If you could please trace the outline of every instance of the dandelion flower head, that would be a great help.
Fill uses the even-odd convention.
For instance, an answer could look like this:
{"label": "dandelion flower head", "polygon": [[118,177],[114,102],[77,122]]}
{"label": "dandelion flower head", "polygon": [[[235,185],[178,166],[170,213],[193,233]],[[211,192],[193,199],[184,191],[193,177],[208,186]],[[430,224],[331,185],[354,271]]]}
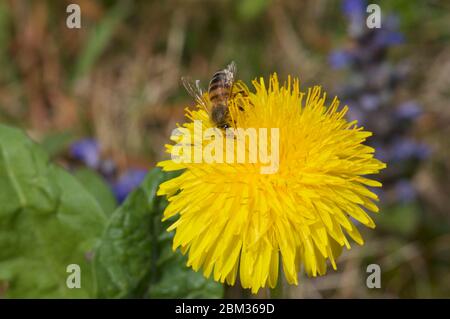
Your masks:
{"label": "dandelion flower head", "polygon": [[[158,195],[165,195],[169,202],[164,212],[164,220],[174,220],[168,230],[175,231],[172,247],[188,255],[187,265],[197,271],[202,270],[206,277],[212,277],[217,281],[234,285],[238,274],[242,287],[251,289],[254,294],[262,287],[276,287],[281,266],[288,284],[298,284],[298,272],[303,268],[307,276],[325,275],[328,262],[336,270],[336,261],[344,246],[350,250],[350,239],[362,246],[363,240],[353,221],[371,228],[376,226],[367,211],[378,212],[376,195],[367,187],[380,187],[381,183],[369,177],[387,166],[374,157],[374,149],[364,143],[371,133],[358,126],[356,121],[348,122],[345,118],[347,107],[339,108],[339,100],[335,98],[326,106],[326,95],[318,85],[301,92],[298,79],[289,78],[282,86],[274,73],[267,83],[262,78],[253,82],[253,90],[241,82],[236,85],[247,93],[245,99],[241,94],[230,101],[230,113],[237,128],[279,128],[279,167],[275,174],[261,174],[259,163],[180,163],[173,160],[166,160],[157,164],[166,171],[181,171],[180,175],[159,185]],[[201,120],[205,129],[213,126],[206,111],[197,105],[196,109],[186,110],[188,121],[180,126],[195,134],[193,121]],[[167,152],[172,152],[174,144],[166,145]],[[238,103],[246,111],[241,111],[236,107]],[[172,136],[172,140],[176,142],[180,136]],[[192,150],[200,145],[192,143]]]}

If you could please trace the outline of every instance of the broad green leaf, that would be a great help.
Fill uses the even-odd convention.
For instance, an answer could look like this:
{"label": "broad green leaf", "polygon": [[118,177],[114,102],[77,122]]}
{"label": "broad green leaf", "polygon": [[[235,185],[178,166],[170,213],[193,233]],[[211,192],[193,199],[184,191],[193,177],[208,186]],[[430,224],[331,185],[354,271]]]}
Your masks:
{"label": "broad green leaf", "polygon": [[114,196],[110,187],[103,178],[103,177],[93,170],[86,168],[80,168],[75,171],[74,175],[79,181],[91,194],[97,201],[107,216],[111,215],[117,206],[117,202]]}
{"label": "broad green leaf", "polygon": [[[21,130],[0,125],[0,286],[6,287],[5,296],[16,298],[44,298],[48,297],[63,298],[91,297],[95,295],[95,290],[90,257],[97,240],[100,236],[106,222],[106,217],[97,202],[79,183],[74,177],[60,168],[48,162],[48,157],[39,145],[33,142]],[[78,264],[81,270],[81,288],[69,289],[66,284],[69,275],[66,271],[69,264]]]}
{"label": "broad green leaf", "polygon": [[[147,293],[147,297],[154,298],[219,298],[223,297],[224,289],[222,285],[210,280],[206,279],[200,272],[196,272],[186,266],[186,257],[182,255],[180,251],[173,252],[172,248],[172,234],[165,233],[159,237],[160,243],[160,254],[156,263],[156,272],[154,277],[156,280],[151,284]],[[168,228],[166,223],[163,228]]]}
{"label": "broad green leaf", "polygon": [[187,267],[185,257],[179,253],[171,250],[173,234],[166,231],[167,225],[161,222],[162,212],[167,203],[163,198],[155,196],[159,184],[170,176],[154,168],[139,187],[129,195],[125,202],[112,215],[100,245],[95,254],[95,264],[97,282],[100,297],[128,298],[147,297],[175,298],[204,297],[222,297],[223,289],[221,285],[206,279],[200,274]]}
{"label": "broad green leaf", "polygon": [[45,137],[40,144],[43,149],[45,150],[49,157],[53,157],[59,154],[68,147],[71,142],[73,141],[74,137],[70,131],[66,131],[64,132],[59,132],[50,134]]}

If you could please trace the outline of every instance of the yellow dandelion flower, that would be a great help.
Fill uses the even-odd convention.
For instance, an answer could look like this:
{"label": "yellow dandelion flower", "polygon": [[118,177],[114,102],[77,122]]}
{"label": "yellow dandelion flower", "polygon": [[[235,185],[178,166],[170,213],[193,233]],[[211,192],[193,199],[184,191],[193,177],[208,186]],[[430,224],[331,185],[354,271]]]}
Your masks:
{"label": "yellow dandelion flower", "polygon": [[[362,246],[363,240],[351,218],[371,228],[376,226],[365,210],[379,212],[375,202],[379,198],[366,187],[381,187],[380,183],[365,176],[377,173],[387,165],[374,158],[374,149],[362,143],[372,134],[344,118],[348,107],[338,110],[339,101],[336,97],[328,107],[324,105],[326,96],[318,85],[304,92],[300,91],[299,81],[291,78],[281,87],[275,74],[270,77],[268,88],[263,79],[253,81],[254,93],[242,83],[238,84],[240,90],[247,92],[248,96],[239,95],[230,102],[230,111],[234,126],[241,128],[279,128],[277,171],[271,174],[261,174],[262,163],[248,162],[222,163],[207,161],[182,161],[171,159],[157,164],[166,171],[182,170],[182,174],[160,185],[158,194],[167,196],[169,203],[164,212],[164,220],[177,216],[169,231],[176,231],[173,241],[173,249],[181,248],[182,253],[189,255],[187,265],[197,271],[202,268],[206,277],[213,275],[214,280],[233,285],[239,272],[242,287],[251,289],[254,294],[262,287],[276,287],[280,263],[288,283],[297,284],[299,271],[302,266],[309,276],[325,275],[327,267],[327,259],[336,270],[336,260],[345,245],[350,250],[349,237]],[[214,127],[207,114],[199,105],[197,110],[187,110],[188,122],[178,126],[194,136],[194,141],[186,144],[192,152],[183,151],[192,155],[212,142],[204,138],[201,143],[195,142],[196,135],[194,121],[201,121],[203,129]],[[223,140],[236,140],[236,132],[234,136],[222,135]],[[173,142],[180,142],[180,134],[172,135]],[[169,154],[175,149],[172,143],[166,146]],[[223,147],[226,152],[229,146],[225,143]]]}

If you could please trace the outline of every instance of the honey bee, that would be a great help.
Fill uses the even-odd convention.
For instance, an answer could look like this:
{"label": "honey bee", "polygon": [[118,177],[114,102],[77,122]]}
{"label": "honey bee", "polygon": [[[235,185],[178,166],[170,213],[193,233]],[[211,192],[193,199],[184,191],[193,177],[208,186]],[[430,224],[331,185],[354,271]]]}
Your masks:
{"label": "honey bee", "polygon": [[226,68],[218,71],[213,75],[209,83],[208,90],[208,99],[204,98],[203,90],[201,89],[199,80],[193,81],[187,77],[182,77],[182,82],[188,93],[194,98],[197,103],[203,107],[208,114],[212,122],[217,127],[224,130],[230,127],[232,123],[228,103],[233,93],[233,86],[235,81],[237,70],[236,64],[233,60]]}

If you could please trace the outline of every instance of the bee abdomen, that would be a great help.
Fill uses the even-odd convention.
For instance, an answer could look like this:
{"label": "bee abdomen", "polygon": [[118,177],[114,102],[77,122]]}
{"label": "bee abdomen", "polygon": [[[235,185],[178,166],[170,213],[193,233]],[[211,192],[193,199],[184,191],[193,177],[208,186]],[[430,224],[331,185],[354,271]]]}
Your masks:
{"label": "bee abdomen", "polygon": [[222,70],[216,72],[213,76],[209,84],[208,92],[210,101],[214,103],[218,103],[225,102],[230,96],[231,89],[233,82],[233,75],[226,69]]}
{"label": "bee abdomen", "polygon": [[210,92],[210,97],[209,97],[211,101],[215,101],[219,100],[219,101],[227,99],[229,96],[229,92],[228,92],[224,90],[218,90],[215,92]]}
{"label": "bee abdomen", "polygon": [[223,71],[219,71],[214,74],[210,82],[210,86],[212,86],[214,84],[220,84],[220,82],[224,83],[221,85],[225,84],[225,82],[226,76],[224,71],[222,70]]}
{"label": "bee abdomen", "polygon": [[211,84],[209,87],[209,91],[210,93],[218,89],[223,88],[223,85],[221,83],[217,83],[215,84]]}

